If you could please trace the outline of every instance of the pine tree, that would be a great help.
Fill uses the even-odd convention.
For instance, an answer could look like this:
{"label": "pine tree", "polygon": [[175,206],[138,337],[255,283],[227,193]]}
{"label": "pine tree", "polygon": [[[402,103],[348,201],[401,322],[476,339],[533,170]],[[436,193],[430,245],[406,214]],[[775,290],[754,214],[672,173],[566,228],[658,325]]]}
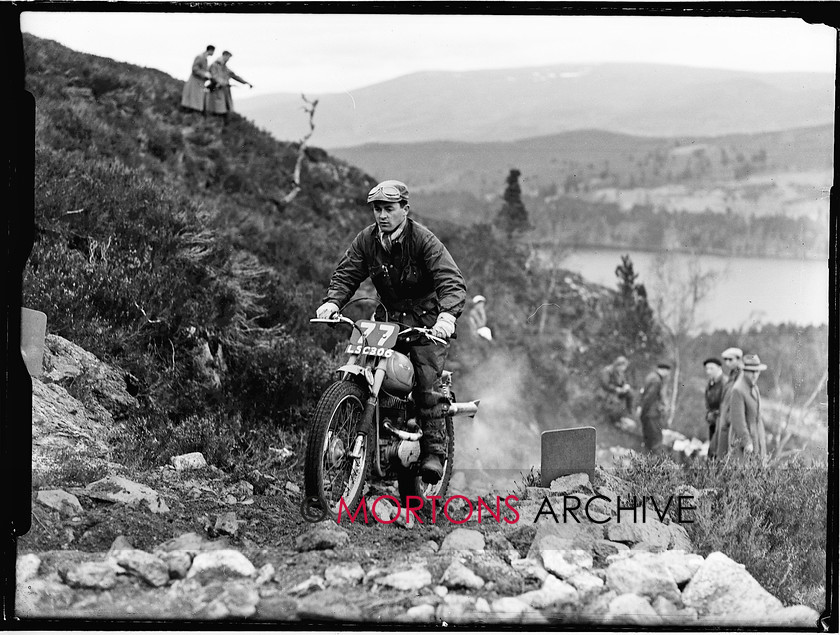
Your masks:
{"label": "pine tree", "polygon": [[506,180],[507,184],[503,197],[504,203],[495,220],[495,225],[510,237],[515,233],[525,231],[530,228],[527,211],[521,197],[521,188],[519,183],[520,171],[512,168]]}

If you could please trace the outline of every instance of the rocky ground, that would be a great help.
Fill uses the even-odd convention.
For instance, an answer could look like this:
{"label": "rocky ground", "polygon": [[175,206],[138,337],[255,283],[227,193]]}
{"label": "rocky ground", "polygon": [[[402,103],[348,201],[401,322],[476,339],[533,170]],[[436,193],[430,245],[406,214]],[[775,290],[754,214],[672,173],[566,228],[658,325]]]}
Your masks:
{"label": "rocky ground", "polygon": [[[695,555],[684,527],[659,520],[652,508],[620,511],[615,504],[623,483],[600,469],[593,484],[584,474],[556,480],[550,488],[524,488],[491,493],[478,491],[456,474],[453,490],[474,502],[480,494],[495,508],[495,495],[516,494],[515,514],[503,505],[497,519],[484,510],[481,520],[469,511],[463,497],[447,507],[451,517],[406,521],[405,510],[394,523],[328,520],[314,524],[303,521],[298,508],[301,498],[294,469],[234,476],[207,464],[199,454],[174,457],[169,464],[145,473],[132,473],[110,460],[102,432],[112,423],[108,418],[131,399],[121,392],[115,371],[51,335],[43,378],[33,380],[34,478],[32,530],[18,541],[16,613],[21,618],[212,620],[307,623],[546,624],[670,625],[704,627],[748,625],[814,627],[819,615],[805,606],[786,607],[761,587],[745,568],[721,553]],[[90,382],[89,398],[79,402],[61,386],[69,380]],[[92,468],[69,475],[60,457],[88,456]],[[584,505],[597,493],[589,515],[562,516],[576,497]],[[375,506],[379,518],[392,520],[397,509],[385,498]],[[294,455],[278,450],[278,466],[294,463]],[[546,512],[548,500],[558,518]]]}

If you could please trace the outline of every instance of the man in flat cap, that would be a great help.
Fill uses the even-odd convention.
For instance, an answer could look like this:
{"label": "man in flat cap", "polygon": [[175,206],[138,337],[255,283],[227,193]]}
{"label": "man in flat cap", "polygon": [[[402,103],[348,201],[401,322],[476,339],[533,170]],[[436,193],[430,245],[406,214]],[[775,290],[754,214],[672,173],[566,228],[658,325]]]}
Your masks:
{"label": "man in flat cap", "polygon": [[663,387],[664,380],[671,375],[671,363],[662,361],[658,364],[655,370],[649,373],[645,379],[641,399],[640,416],[645,448],[650,453],[660,453],[662,449],[663,438],[662,431],[666,423],[668,406],[665,400],[665,391]]}
{"label": "man in flat cap", "polygon": [[720,415],[716,431],[717,437],[716,458],[721,459],[725,458],[729,450],[729,442],[730,424],[728,407],[731,390],[741,373],[743,352],[740,348],[730,347],[723,351],[722,357],[725,372],[729,374],[727,380],[723,387],[721,396]]}
{"label": "man in flat cap", "polygon": [[730,452],[736,460],[752,452],[759,453],[762,457],[766,455],[766,451],[763,426],[760,413],[760,394],[757,383],[760,373],[768,367],[760,361],[758,354],[748,354],[743,357],[743,366],[741,374],[732,387],[729,402],[729,417],[731,424],[729,439]]}
{"label": "man in flat cap", "polygon": [[706,419],[708,427],[708,458],[715,458],[717,439],[715,435],[719,418],[725,380],[721,360],[715,357],[709,357],[703,363],[705,373],[708,381],[705,389]]}
{"label": "man in flat cap", "polygon": [[[317,318],[331,318],[347,303],[364,280],[370,276],[380,300],[375,317],[378,321],[388,319],[410,327],[429,327],[435,336],[447,340],[454,335],[456,320],[466,305],[466,288],[463,276],[445,246],[431,231],[409,217],[409,191],[403,182],[387,179],[371,189],[367,197],[375,222],[364,229],[355,237],[333,274],[323,303],[317,310]],[[419,409],[419,421],[423,434],[421,440],[420,475],[428,483],[437,483],[442,476],[445,457],[445,397],[434,388],[442,372],[449,344],[437,344],[421,336],[412,340],[408,354],[415,371],[414,399]]]}

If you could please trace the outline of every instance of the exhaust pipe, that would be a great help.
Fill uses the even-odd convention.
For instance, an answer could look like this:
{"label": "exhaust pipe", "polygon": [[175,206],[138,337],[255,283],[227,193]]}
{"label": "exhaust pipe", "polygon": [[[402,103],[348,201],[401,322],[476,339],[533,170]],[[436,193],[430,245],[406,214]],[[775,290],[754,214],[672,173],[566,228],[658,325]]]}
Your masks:
{"label": "exhaust pipe", "polygon": [[466,416],[473,419],[476,413],[477,413],[480,400],[475,400],[468,402],[454,402],[449,405],[448,412],[449,416]]}

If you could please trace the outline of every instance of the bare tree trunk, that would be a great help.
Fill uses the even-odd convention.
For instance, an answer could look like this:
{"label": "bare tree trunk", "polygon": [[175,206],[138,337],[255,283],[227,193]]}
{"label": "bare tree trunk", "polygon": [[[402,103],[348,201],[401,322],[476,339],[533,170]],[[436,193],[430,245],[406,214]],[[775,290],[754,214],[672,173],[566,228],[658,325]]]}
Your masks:
{"label": "bare tree trunk", "polygon": [[285,205],[293,201],[301,189],[300,184],[300,178],[303,159],[304,159],[307,142],[314,132],[315,128],[314,123],[314,118],[315,110],[318,104],[318,100],[310,101],[302,94],[301,96],[306,105],[302,108],[309,114],[309,130],[299,143],[297,158],[293,176],[293,188],[282,200],[282,204]]}
{"label": "bare tree trunk", "polygon": [[673,427],[673,423],[675,418],[676,408],[679,391],[680,365],[679,347],[675,345],[674,365],[671,394],[670,397],[669,412],[667,426],[671,430]]}

